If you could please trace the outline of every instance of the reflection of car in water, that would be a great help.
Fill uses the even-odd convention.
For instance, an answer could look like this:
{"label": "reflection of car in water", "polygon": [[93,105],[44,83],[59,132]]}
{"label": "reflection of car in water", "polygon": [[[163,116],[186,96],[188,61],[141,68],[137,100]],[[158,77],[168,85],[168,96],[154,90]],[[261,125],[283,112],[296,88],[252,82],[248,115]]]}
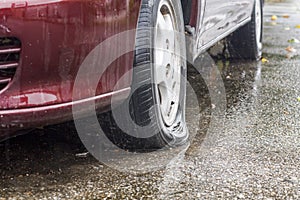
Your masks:
{"label": "reflection of car in water", "polygon": [[[186,55],[194,60],[204,51],[220,40],[230,35],[229,52],[244,59],[257,59],[261,56],[262,14],[262,0],[181,0],[128,0],[124,1],[102,0],[30,0],[22,2],[13,0],[9,0],[0,4],[0,134],[3,139],[16,130],[49,125],[72,119],[72,105],[79,105],[84,102],[95,101],[97,108],[101,114],[99,120],[108,120],[106,130],[113,135],[112,139],[118,141],[125,141],[127,147],[141,148],[150,148],[163,146],[167,143],[172,144],[180,144],[186,141],[189,136],[185,126],[185,89],[186,61],[181,57],[175,55]],[[74,99],[73,90],[74,82],[80,66],[89,53],[99,44],[112,36],[125,31],[137,29],[130,39],[136,43],[129,44],[136,50],[120,57],[110,64],[101,77],[96,91],[92,94],[89,89],[89,81],[93,76],[93,72],[88,73],[79,80],[80,86],[80,92]],[[138,139],[138,132],[136,137],[130,137],[124,140],[124,135],[117,127],[109,111],[111,95],[117,96],[121,99],[126,99],[131,89],[142,82],[143,86],[133,92],[129,100],[129,110],[131,118],[137,126],[149,126],[153,128],[154,135],[146,139]],[[114,86],[121,77],[133,68],[133,73],[123,81],[122,87],[115,90]],[[174,33],[180,33],[184,34],[196,42],[188,43],[188,48],[183,48],[186,44],[185,38]],[[119,108],[120,115],[124,112]],[[100,54],[97,59],[103,59]]]}

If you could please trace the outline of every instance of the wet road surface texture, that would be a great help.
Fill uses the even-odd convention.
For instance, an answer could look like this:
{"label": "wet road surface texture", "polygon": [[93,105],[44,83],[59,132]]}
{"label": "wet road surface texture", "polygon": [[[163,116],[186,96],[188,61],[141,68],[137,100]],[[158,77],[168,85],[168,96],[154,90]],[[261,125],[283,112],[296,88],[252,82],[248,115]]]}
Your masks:
{"label": "wet road surface texture", "polygon": [[[210,116],[218,105],[213,105],[206,85],[201,77],[195,70],[191,69],[189,73],[189,81],[196,92],[198,100],[193,100],[188,95],[187,122],[193,139],[190,144],[169,161],[166,167],[152,172],[140,173],[121,172],[113,168],[102,164],[88,154],[76,136],[76,130],[72,123],[59,125],[33,131],[29,134],[0,143],[1,160],[0,165],[0,199],[137,199],[290,199],[300,199],[300,103],[299,99],[300,95],[300,44],[296,42],[292,43],[287,42],[294,37],[300,39],[300,29],[295,28],[300,22],[300,2],[296,0],[287,0],[265,5],[265,24],[263,57],[270,62],[225,61],[215,60],[219,69],[225,85],[227,105],[226,112],[216,123],[211,124],[215,116]],[[153,160],[152,164],[159,163],[165,157],[158,155],[162,152],[154,152],[150,157],[142,154],[135,157],[139,162],[148,162]],[[285,49],[290,46],[299,52],[290,52]],[[278,19],[274,21],[270,20],[272,15],[276,15]],[[123,164],[131,161],[122,160]]]}

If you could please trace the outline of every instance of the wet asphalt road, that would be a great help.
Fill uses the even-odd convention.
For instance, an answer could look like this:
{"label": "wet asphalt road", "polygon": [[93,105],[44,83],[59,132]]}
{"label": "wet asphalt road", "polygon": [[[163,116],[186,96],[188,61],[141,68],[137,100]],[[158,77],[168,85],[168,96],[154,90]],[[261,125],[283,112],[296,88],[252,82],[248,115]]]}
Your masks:
{"label": "wet asphalt road", "polygon": [[[142,164],[148,162],[155,167],[164,162],[168,163],[167,167],[145,173],[132,173],[137,172],[134,167],[128,172],[121,172],[115,169],[113,164],[109,167],[100,163],[90,155],[78,154],[86,151],[76,136],[76,131],[72,123],[49,127],[43,130],[36,130],[25,136],[22,136],[0,143],[1,160],[0,165],[0,199],[123,199],[264,199],[268,200],[277,199],[300,199],[300,103],[297,99],[300,95],[300,43],[291,44],[286,41],[296,36],[300,41],[300,29],[295,28],[300,22],[300,2],[296,0],[278,0],[277,3],[268,3],[265,8],[264,59],[268,59],[269,63],[238,61],[226,61],[216,60],[219,69],[224,82],[226,93],[227,107],[225,115],[212,116],[213,110],[218,109],[218,105],[212,104],[209,91],[200,75],[192,68],[189,73],[189,80],[197,95],[197,101],[192,94],[188,97],[187,119],[190,132],[193,136],[191,144],[178,150],[174,149],[163,152],[155,152],[149,155],[145,154],[138,154],[118,160],[117,166],[127,166],[135,162]],[[299,52],[289,53],[285,50],[290,45]],[[276,22],[271,20],[272,15],[278,15]]]}

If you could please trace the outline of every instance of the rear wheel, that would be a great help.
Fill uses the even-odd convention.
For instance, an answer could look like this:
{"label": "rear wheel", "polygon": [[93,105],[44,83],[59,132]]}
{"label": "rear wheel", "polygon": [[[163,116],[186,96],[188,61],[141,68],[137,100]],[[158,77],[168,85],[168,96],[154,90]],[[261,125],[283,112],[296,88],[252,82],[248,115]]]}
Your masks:
{"label": "rear wheel", "polygon": [[262,0],[255,0],[255,4],[253,10],[251,18],[251,21],[232,34],[229,38],[229,40],[228,49],[231,57],[234,58],[240,58],[244,59],[257,60],[261,58],[262,52],[262,26],[263,12],[262,8],[263,2]]}
{"label": "rear wheel", "polygon": [[188,133],[185,122],[186,71],[187,73],[185,56],[186,52],[185,47],[184,24],[181,3],[176,0],[142,0],[141,8],[139,18],[136,38],[135,57],[133,73],[132,95],[123,104],[106,113],[99,116],[99,121],[105,133],[112,142],[122,148],[129,149],[139,149],[145,150],[161,148],[167,145],[175,146],[185,143],[188,138]]}

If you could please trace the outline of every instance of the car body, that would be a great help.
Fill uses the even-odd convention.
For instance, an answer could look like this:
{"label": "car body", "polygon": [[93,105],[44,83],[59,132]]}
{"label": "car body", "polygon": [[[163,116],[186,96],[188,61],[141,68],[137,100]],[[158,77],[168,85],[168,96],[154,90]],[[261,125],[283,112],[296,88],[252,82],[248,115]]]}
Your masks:
{"label": "car body", "polygon": [[[127,53],[113,62],[101,77],[97,89],[96,94],[91,96],[85,82],[94,74],[87,74],[81,81],[81,91],[77,99],[73,98],[73,85],[80,65],[89,53],[99,44],[114,35],[127,30],[136,29],[141,4],[141,0],[27,0],[23,1],[7,0],[0,4],[0,137],[5,138],[15,130],[48,125],[71,120],[73,116],[72,105],[96,100],[96,105],[100,112],[109,109],[111,96],[116,95],[120,100],[126,98],[130,91],[131,81],[130,77],[125,80],[121,88],[114,90],[115,83],[127,72],[131,69],[134,61],[134,52]],[[195,42],[189,45],[189,56],[195,59],[204,51],[251,20],[251,15],[255,1],[251,0],[182,0],[182,4],[184,16],[184,22],[189,33],[187,37],[192,37]],[[133,40],[136,35],[132,35]]]}

